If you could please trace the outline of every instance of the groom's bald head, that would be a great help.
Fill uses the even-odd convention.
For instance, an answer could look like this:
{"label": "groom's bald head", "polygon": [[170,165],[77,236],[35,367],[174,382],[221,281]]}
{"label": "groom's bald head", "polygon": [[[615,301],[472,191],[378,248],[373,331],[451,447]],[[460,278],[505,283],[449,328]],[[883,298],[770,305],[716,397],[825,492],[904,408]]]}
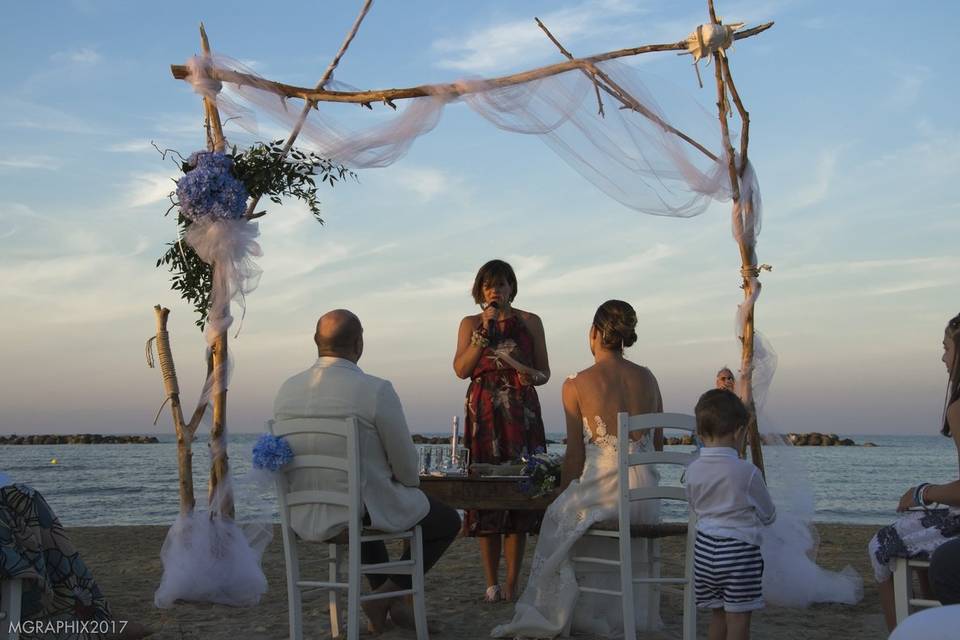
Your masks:
{"label": "groom's bald head", "polygon": [[331,356],[344,358],[356,362],[360,359],[363,348],[362,335],[363,329],[358,317],[347,309],[337,309],[326,313],[320,317],[317,323],[314,339],[318,349],[318,356]]}

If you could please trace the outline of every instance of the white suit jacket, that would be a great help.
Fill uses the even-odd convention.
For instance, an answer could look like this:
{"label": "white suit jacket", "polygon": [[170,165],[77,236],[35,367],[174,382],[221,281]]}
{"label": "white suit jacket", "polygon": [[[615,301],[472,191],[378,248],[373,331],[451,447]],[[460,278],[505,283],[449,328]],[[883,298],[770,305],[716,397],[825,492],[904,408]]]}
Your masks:
{"label": "white suit jacket", "polygon": [[[418,455],[407,426],[399,398],[390,382],[364,373],[357,365],[343,358],[320,357],[313,367],[292,377],[281,386],[274,404],[274,417],[277,422],[313,417],[354,416],[358,418],[361,494],[372,528],[391,532],[407,530],[425,517],[429,510],[429,502],[419,487]],[[321,542],[346,528],[347,512],[345,507],[300,505],[291,508],[290,525],[302,539]],[[343,438],[323,435],[293,434],[287,438],[295,454],[345,455]],[[287,475],[291,491],[329,489],[331,481],[345,491],[346,477],[340,472],[307,469]]]}

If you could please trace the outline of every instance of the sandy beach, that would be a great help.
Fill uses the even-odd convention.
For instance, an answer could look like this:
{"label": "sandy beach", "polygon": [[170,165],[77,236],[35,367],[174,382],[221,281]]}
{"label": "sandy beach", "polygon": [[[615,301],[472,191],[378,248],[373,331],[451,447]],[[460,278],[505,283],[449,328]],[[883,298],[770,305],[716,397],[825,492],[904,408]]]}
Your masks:
{"label": "sandy beach", "polygon": [[[159,551],[168,527],[155,526],[73,527],[68,532],[92,569],[118,619],[137,620],[152,629],[157,640],[231,639],[246,638],[282,639],[288,637],[287,606],[281,538],[278,528],[262,563],[270,586],[259,607],[240,609],[216,605],[182,603],[165,611],[153,607],[153,595],[162,573]],[[862,640],[886,637],[876,590],[864,547],[877,527],[831,524],[817,526],[821,539],[818,560],[825,568],[837,570],[849,563],[864,576],[865,597],[859,605],[816,605],[806,610],[770,607],[754,615],[753,637],[758,639],[799,640],[834,639],[842,634],[844,640]],[[460,537],[426,578],[429,619],[442,628],[433,637],[454,639],[487,638],[492,627],[511,618],[512,606],[506,603],[486,604],[480,601],[484,586],[476,540]],[[305,600],[304,611],[306,638],[330,637],[325,597],[319,594]],[[664,595],[661,614],[667,626],[664,632],[641,637],[659,639],[679,637],[680,611],[679,599]],[[317,576],[326,553],[324,546],[303,547],[304,570]],[[381,636],[385,640],[415,637],[412,632],[394,628]],[[664,557],[677,557],[679,541],[664,542]],[[699,637],[706,637],[707,618],[702,616],[698,619]],[[529,564],[536,538],[528,544],[526,560]]]}

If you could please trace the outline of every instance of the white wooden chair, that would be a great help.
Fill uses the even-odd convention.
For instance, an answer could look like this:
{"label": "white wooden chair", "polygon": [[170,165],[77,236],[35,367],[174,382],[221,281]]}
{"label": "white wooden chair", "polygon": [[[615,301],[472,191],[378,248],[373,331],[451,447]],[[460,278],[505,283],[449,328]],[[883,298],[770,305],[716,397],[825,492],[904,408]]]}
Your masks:
{"label": "white wooden chair", "polygon": [[[693,574],[693,558],[696,524],[695,515],[689,510],[688,523],[666,523],[642,525],[631,525],[631,502],[639,500],[673,500],[688,501],[683,486],[660,486],[629,489],[629,468],[638,465],[659,464],[688,465],[695,457],[694,453],[660,452],[629,453],[629,447],[618,446],[618,468],[619,492],[618,519],[616,523],[599,523],[587,531],[585,535],[618,538],[619,560],[578,556],[573,558],[574,562],[618,566],[620,574],[620,590],[610,590],[582,587],[580,591],[618,597],[621,599],[624,637],[630,640],[636,638],[636,623],[634,605],[634,584],[645,584],[650,586],[648,594],[648,629],[651,629],[659,591],[680,591],[683,599],[683,640],[696,640],[696,613]],[[626,442],[629,433],[661,427],[696,432],[695,418],[691,415],[671,413],[644,414],[631,416],[626,413],[618,413],[618,439],[620,443]],[[660,537],[686,535],[683,576],[661,577]],[[632,560],[631,537],[645,539],[648,573],[646,578],[634,578],[632,574]],[[620,535],[625,531],[631,531],[629,536]],[[670,585],[662,589],[660,585]]]}
{"label": "white wooden chair", "polygon": [[23,579],[5,579],[0,582],[0,640],[17,640],[19,636],[18,630],[20,622]]}
{"label": "white wooden chair", "polygon": [[[338,592],[347,591],[347,613],[346,628],[348,640],[359,638],[360,602],[382,598],[409,595],[413,596],[417,640],[428,640],[425,604],[421,530],[419,525],[408,531],[391,533],[364,528],[362,521],[364,510],[360,494],[360,461],[357,417],[332,416],[320,418],[300,419],[268,422],[269,431],[275,436],[290,436],[298,434],[334,436],[344,438],[346,455],[341,457],[316,454],[298,454],[294,446],[294,459],[282,468],[278,476],[277,485],[285,559],[289,609],[290,639],[297,640],[303,639],[302,596],[304,590],[328,590],[332,637],[340,637],[342,631]],[[347,529],[328,541],[328,580],[301,580],[296,534],[290,526],[290,507],[310,504],[339,506],[348,509]],[[291,472],[306,469],[324,469],[345,473],[347,490],[289,491],[287,474]],[[411,559],[364,565],[361,561],[361,542],[398,540],[405,540],[411,547]],[[412,577],[412,588],[386,593],[361,593],[364,574],[406,574]],[[341,574],[342,546],[347,546],[347,581],[343,581]]]}
{"label": "white wooden chair", "polygon": [[928,560],[896,558],[893,576],[893,585],[895,600],[895,611],[896,621],[898,625],[910,615],[910,606],[925,608],[941,606],[940,601],[913,597],[913,569],[928,569],[930,564]]}

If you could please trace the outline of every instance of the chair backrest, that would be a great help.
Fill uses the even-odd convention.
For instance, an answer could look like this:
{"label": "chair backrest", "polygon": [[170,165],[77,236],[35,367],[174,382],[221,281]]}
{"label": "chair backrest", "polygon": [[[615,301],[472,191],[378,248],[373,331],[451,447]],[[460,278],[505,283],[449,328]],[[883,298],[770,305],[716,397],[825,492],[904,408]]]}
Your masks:
{"label": "chair backrest", "polygon": [[[324,416],[267,422],[270,434],[286,438],[294,453],[293,459],[277,473],[277,488],[281,517],[285,527],[291,524],[291,511],[299,508],[326,507],[330,511],[346,511],[344,520],[353,534],[358,529],[363,512],[360,483],[358,418],[351,416]],[[312,539],[299,532],[303,538]]]}
{"label": "chair backrest", "polygon": [[[687,501],[686,492],[682,486],[659,485],[646,487],[629,488],[629,468],[638,465],[658,465],[665,464],[686,466],[696,458],[696,454],[692,453],[657,451],[630,453],[629,446],[619,446],[618,451],[619,468],[618,473],[620,498],[619,503],[619,517],[621,530],[630,524],[630,503],[639,500],[658,500],[663,499]],[[696,425],[694,416],[676,413],[653,413],[632,415],[622,412],[617,415],[618,427],[618,438],[621,443],[627,443],[630,434],[640,431],[661,428],[679,429],[695,433]]]}

